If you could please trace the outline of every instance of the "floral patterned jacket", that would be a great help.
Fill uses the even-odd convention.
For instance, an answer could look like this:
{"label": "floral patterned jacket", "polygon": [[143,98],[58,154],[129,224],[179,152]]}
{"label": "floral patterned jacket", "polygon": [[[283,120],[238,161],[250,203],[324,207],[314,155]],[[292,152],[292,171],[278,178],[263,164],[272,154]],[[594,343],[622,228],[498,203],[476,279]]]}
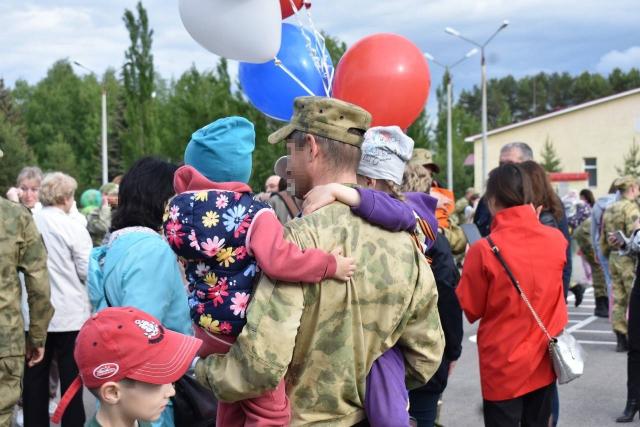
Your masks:
{"label": "floral patterned jacket", "polygon": [[210,333],[237,336],[245,325],[245,311],[250,299],[258,267],[255,259],[247,249],[247,236],[251,223],[260,211],[271,208],[268,204],[254,200],[251,193],[217,190],[188,191],[175,196],[168,204],[168,216],[163,226],[165,235],[170,245],[185,265],[185,274],[189,284],[189,307],[193,322]]}

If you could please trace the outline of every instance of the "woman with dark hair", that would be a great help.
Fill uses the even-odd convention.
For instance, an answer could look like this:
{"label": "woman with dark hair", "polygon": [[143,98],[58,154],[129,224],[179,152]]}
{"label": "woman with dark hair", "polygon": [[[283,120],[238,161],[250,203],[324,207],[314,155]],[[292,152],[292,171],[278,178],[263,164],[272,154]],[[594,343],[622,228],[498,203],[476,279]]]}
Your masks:
{"label": "woman with dark hair", "polygon": [[[160,233],[167,201],[174,195],[173,178],[176,166],[158,159],[147,157],[137,161],[124,176],[119,188],[119,204],[112,221],[111,234],[107,244],[92,250],[89,271],[89,295],[94,311],[99,311],[109,306],[133,306],[155,316],[167,328],[183,334],[193,335],[186,292],[181,273],[175,254]],[[173,408],[169,405],[159,420],[153,423],[154,426],[173,426]]]}
{"label": "woman with dark hair", "polygon": [[553,189],[552,185],[545,170],[537,163],[533,161],[525,161],[519,165],[530,177],[533,192],[531,203],[537,208],[541,208],[539,219],[542,224],[555,228],[561,231],[568,243],[566,255],[566,263],[563,270],[563,287],[566,299],[569,289],[575,294],[577,305],[581,302],[585,289],[580,284],[570,288],[570,283],[572,271],[571,254],[571,239],[567,219],[562,202]]}
{"label": "woman with dark hair", "polygon": [[580,191],[579,196],[580,198],[583,202],[588,204],[591,209],[595,204],[595,198],[591,190],[587,189],[584,189]]}
{"label": "woman with dark hair", "polygon": [[[483,400],[485,426],[547,426],[550,418],[553,389],[556,378],[548,350],[548,340],[512,283],[508,274],[494,253],[489,239],[482,239],[471,246],[467,254],[460,282],[456,292],[461,306],[470,323],[480,319],[477,339]],[[561,332],[568,320],[562,285],[562,270],[565,263],[566,241],[558,230],[542,225],[531,202],[534,196],[529,176],[518,164],[505,164],[490,172],[485,197],[493,219],[489,236],[552,337]]]}

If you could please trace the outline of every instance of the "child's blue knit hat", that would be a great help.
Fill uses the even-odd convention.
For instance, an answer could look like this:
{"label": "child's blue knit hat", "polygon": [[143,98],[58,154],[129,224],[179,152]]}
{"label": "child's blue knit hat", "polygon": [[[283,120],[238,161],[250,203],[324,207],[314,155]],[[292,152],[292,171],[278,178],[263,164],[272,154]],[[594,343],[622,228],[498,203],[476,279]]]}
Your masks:
{"label": "child's blue knit hat", "polygon": [[192,166],[211,181],[220,182],[240,182],[247,183],[250,179],[252,168],[252,153],[255,147],[255,136],[254,125],[245,118],[234,116],[219,119],[194,132],[190,141],[185,150],[184,159],[185,164]]}

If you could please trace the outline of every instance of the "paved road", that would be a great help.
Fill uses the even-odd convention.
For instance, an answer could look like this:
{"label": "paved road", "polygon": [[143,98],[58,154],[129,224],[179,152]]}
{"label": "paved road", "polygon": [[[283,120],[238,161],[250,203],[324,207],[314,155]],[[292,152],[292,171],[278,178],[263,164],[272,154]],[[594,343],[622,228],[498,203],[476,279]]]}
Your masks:
{"label": "paved road", "polygon": [[[569,329],[582,344],[587,352],[586,372],[582,377],[569,384],[559,386],[561,410],[559,426],[579,427],[615,426],[614,418],[623,410],[626,397],[626,353],[615,353],[615,336],[611,330],[609,320],[593,316],[594,303],[593,288],[588,289],[583,302],[579,308],[573,308],[573,296],[569,296]],[[465,332],[462,357],[458,362],[445,392],[440,421],[445,427],[470,426],[482,426],[481,398],[477,352],[477,348],[474,342],[478,323],[471,325],[465,322]]]}

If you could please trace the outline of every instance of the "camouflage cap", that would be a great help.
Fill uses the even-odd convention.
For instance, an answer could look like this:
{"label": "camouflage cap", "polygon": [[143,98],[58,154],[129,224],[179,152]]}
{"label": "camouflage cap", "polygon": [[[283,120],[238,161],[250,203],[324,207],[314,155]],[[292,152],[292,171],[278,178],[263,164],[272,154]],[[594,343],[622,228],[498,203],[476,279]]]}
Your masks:
{"label": "camouflage cap", "polygon": [[415,164],[424,166],[431,169],[436,173],[440,173],[440,167],[433,162],[433,157],[432,152],[426,149],[418,148],[414,149],[412,158],[408,164]]}
{"label": "camouflage cap", "polygon": [[614,182],[614,187],[619,190],[624,192],[625,191],[633,185],[637,185],[639,184],[637,179],[632,176],[628,175],[626,176],[617,178]]}
{"label": "camouflage cap", "polygon": [[308,96],[296,98],[294,102],[294,112],[289,124],[271,134],[268,138],[269,143],[274,144],[286,139],[296,130],[328,138],[333,140],[360,147],[364,139],[364,135],[371,123],[371,117],[370,113],[358,106],[336,99],[324,97],[315,97]]}
{"label": "camouflage cap", "polygon": [[100,192],[107,195],[114,196],[118,195],[119,190],[119,186],[118,185],[111,182],[104,184],[100,187]]}

